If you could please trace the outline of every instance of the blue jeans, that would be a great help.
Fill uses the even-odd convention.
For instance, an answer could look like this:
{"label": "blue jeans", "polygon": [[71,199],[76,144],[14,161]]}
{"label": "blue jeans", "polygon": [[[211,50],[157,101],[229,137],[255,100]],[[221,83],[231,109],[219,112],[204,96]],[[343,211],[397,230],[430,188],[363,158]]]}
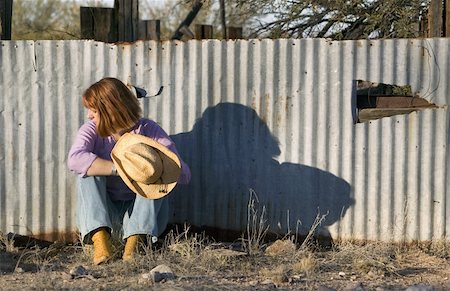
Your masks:
{"label": "blue jeans", "polygon": [[168,202],[166,198],[154,200],[145,198],[139,195],[134,199],[127,201],[112,201],[106,189],[106,178],[101,176],[78,177],[77,224],[82,237],[82,241],[89,244],[91,241],[89,234],[94,230],[103,227],[109,228],[112,232],[122,232],[123,239],[136,234],[142,234],[157,237],[165,230],[168,222]]}

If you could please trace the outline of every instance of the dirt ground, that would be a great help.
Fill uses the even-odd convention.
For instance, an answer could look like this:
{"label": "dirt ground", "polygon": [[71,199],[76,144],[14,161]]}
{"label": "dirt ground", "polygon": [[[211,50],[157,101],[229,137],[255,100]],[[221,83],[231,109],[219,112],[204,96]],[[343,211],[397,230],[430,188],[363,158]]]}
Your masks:
{"label": "dirt ground", "polygon": [[[196,235],[192,236],[180,235],[168,240],[159,248],[143,247],[139,256],[132,263],[125,263],[120,259],[122,244],[115,242],[115,258],[103,265],[93,266],[91,262],[91,250],[89,246],[60,244],[22,248],[15,246],[11,240],[4,239],[0,247],[0,290],[30,290],[60,289],[75,290],[263,290],[275,289],[288,290],[450,290],[450,267],[447,258],[447,243],[397,245],[384,243],[359,243],[341,242],[326,250],[312,246],[304,247],[293,244],[291,240],[282,240],[265,244],[254,244],[255,249],[251,250],[251,245],[212,242]],[[155,282],[148,275],[153,268],[162,264],[167,266],[174,272],[174,277]]]}

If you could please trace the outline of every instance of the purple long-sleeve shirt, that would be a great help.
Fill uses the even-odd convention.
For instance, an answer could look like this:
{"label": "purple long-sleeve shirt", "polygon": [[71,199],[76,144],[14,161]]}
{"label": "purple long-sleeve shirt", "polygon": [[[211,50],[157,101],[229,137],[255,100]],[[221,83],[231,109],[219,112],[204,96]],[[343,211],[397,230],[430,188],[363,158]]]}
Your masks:
{"label": "purple long-sleeve shirt", "polygon": [[[98,135],[94,121],[88,121],[80,127],[68,155],[68,168],[73,172],[84,177],[92,164],[97,157],[107,160],[111,160],[111,152],[116,143],[113,137],[111,136],[105,138]],[[179,156],[181,163],[181,174],[178,183],[185,184],[189,182],[191,175],[190,170],[186,163],[182,160],[177,151],[174,143],[163,129],[155,122],[149,119],[141,118],[130,132],[143,135],[151,138],[164,145]],[[129,200],[134,199],[135,195],[122,180],[119,176],[107,176],[107,190],[110,194],[112,200]]]}

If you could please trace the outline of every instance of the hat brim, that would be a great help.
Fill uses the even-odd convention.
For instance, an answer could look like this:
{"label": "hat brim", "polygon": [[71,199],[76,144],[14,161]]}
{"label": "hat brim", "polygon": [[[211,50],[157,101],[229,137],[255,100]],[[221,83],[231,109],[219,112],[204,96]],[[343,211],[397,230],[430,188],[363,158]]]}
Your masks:
{"label": "hat brim", "polygon": [[[181,164],[177,155],[165,146],[152,139],[142,135],[129,133],[125,133],[117,142],[111,153],[111,157],[119,175],[127,186],[135,193],[150,199],[158,199],[163,197],[170,193],[176,185],[181,173]],[[151,146],[159,152],[163,165],[163,172],[159,181],[150,185],[135,181],[126,173],[121,162],[121,155],[128,146],[141,143]]]}

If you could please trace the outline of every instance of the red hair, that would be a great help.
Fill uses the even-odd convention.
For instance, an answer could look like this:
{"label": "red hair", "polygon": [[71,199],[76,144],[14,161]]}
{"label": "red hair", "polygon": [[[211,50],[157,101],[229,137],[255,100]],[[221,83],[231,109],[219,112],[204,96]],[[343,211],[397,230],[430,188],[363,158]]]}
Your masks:
{"label": "red hair", "polygon": [[103,137],[109,136],[121,130],[132,128],[138,121],[141,118],[142,112],[140,105],[137,98],[123,82],[115,78],[104,78],[99,81],[91,85],[84,93],[82,99],[83,104],[86,108],[96,110],[99,115],[99,121],[96,125],[98,134]]}

